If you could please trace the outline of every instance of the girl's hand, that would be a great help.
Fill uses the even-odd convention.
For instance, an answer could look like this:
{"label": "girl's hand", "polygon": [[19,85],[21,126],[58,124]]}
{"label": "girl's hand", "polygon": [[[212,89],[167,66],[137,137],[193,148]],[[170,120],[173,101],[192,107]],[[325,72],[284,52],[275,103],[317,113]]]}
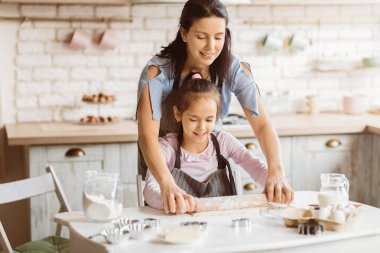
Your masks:
{"label": "girl's hand", "polygon": [[293,190],[287,181],[281,170],[280,170],[273,169],[268,171],[278,171],[274,173],[273,172],[268,174],[268,177],[264,190],[267,196],[268,202],[272,202],[285,204],[289,204],[293,201],[294,197],[294,192]]}
{"label": "girl's hand", "polygon": [[168,213],[177,214],[182,214],[188,212],[194,212],[195,208],[195,202],[194,197],[188,194],[176,185],[174,181],[168,182],[166,184],[160,185],[161,191],[161,195],[165,213],[170,214]]}

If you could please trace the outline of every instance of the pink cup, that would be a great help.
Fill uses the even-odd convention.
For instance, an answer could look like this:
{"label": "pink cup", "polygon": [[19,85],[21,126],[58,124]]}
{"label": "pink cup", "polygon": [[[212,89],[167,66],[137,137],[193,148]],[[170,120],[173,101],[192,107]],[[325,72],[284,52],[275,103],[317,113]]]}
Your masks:
{"label": "pink cup", "polygon": [[118,46],[119,42],[119,41],[115,33],[111,30],[105,30],[101,35],[99,42],[99,47],[105,49],[114,49]]}
{"label": "pink cup", "polygon": [[89,35],[84,32],[80,30],[75,30],[72,35],[69,41],[69,47],[73,49],[83,49],[87,47],[91,42],[91,39]]}
{"label": "pink cup", "polygon": [[343,112],[347,114],[365,114],[367,110],[367,97],[363,96],[344,96],[343,99]]}

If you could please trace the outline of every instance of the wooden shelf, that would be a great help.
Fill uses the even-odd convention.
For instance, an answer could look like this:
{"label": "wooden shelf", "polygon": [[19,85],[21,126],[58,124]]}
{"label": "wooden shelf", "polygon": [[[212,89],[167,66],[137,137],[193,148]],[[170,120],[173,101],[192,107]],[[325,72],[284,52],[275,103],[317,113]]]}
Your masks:
{"label": "wooden shelf", "polygon": [[129,4],[131,0],[0,0],[0,3],[10,3],[31,4],[83,4],[102,5],[122,5]]}
{"label": "wooden shelf", "polygon": [[304,0],[306,1],[298,0],[251,0],[252,5],[353,5],[374,4],[380,4],[380,0],[327,0]]}

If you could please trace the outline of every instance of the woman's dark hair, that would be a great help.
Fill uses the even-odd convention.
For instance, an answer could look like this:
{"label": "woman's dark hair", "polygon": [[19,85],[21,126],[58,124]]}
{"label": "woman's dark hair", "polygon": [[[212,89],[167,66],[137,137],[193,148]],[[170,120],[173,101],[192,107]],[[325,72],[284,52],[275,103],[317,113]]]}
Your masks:
{"label": "woman's dark hair", "polygon": [[[196,102],[200,98],[205,97],[209,98],[210,97],[215,100],[217,106],[216,119],[220,116],[222,108],[221,97],[219,90],[216,85],[209,81],[205,79],[194,79],[192,78],[195,73],[190,73],[184,80],[179,88],[173,91],[172,96],[173,106],[176,106],[179,112],[182,113],[188,109],[192,105],[190,104]],[[181,122],[178,122],[176,126],[177,135],[178,139],[178,143],[181,144],[183,135],[183,130]]]}
{"label": "woman's dark hair", "polygon": [[[187,32],[193,24],[193,22],[200,19],[214,16],[225,19],[226,24],[225,39],[223,48],[220,54],[210,66],[210,77],[212,83],[216,83],[220,90],[221,90],[223,82],[231,83],[231,77],[229,73],[229,68],[232,62],[231,45],[231,34],[229,28],[227,27],[229,20],[226,8],[219,0],[190,0],[185,3],[181,15],[179,25]],[[174,80],[173,88],[178,87],[185,62],[187,58],[186,44],[182,39],[180,31],[178,30],[176,37],[169,45],[163,48],[157,56],[164,58],[169,58],[172,69],[172,73]]]}

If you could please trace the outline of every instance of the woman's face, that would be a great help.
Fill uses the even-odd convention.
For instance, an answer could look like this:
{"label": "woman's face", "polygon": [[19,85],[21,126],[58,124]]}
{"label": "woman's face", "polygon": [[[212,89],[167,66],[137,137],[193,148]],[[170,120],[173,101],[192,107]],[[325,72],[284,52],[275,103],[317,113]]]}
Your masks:
{"label": "woman's face", "polygon": [[226,24],[225,19],[214,16],[211,17],[203,18],[194,21],[193,24],[187,32],[181,29],[181,33],[183,41],[187,44],[188,63],[192,66],[202,67],[206,66],[210,66],[219,55],[222,50],[224,45],[225,39]]}
{"label": "woman's face", "polygon": [[174,107],[174,113],[176,120],[182,122],[183,132],[183,141],[182,146],[189,151],[200,152],[207,147],[208,142],[208,138],[215,126],[217,111],[217,105],[215,101],[212,97],[202,96],[197,99],[193,101],[189,107],[182,113],[178,111],[176,107]]}

